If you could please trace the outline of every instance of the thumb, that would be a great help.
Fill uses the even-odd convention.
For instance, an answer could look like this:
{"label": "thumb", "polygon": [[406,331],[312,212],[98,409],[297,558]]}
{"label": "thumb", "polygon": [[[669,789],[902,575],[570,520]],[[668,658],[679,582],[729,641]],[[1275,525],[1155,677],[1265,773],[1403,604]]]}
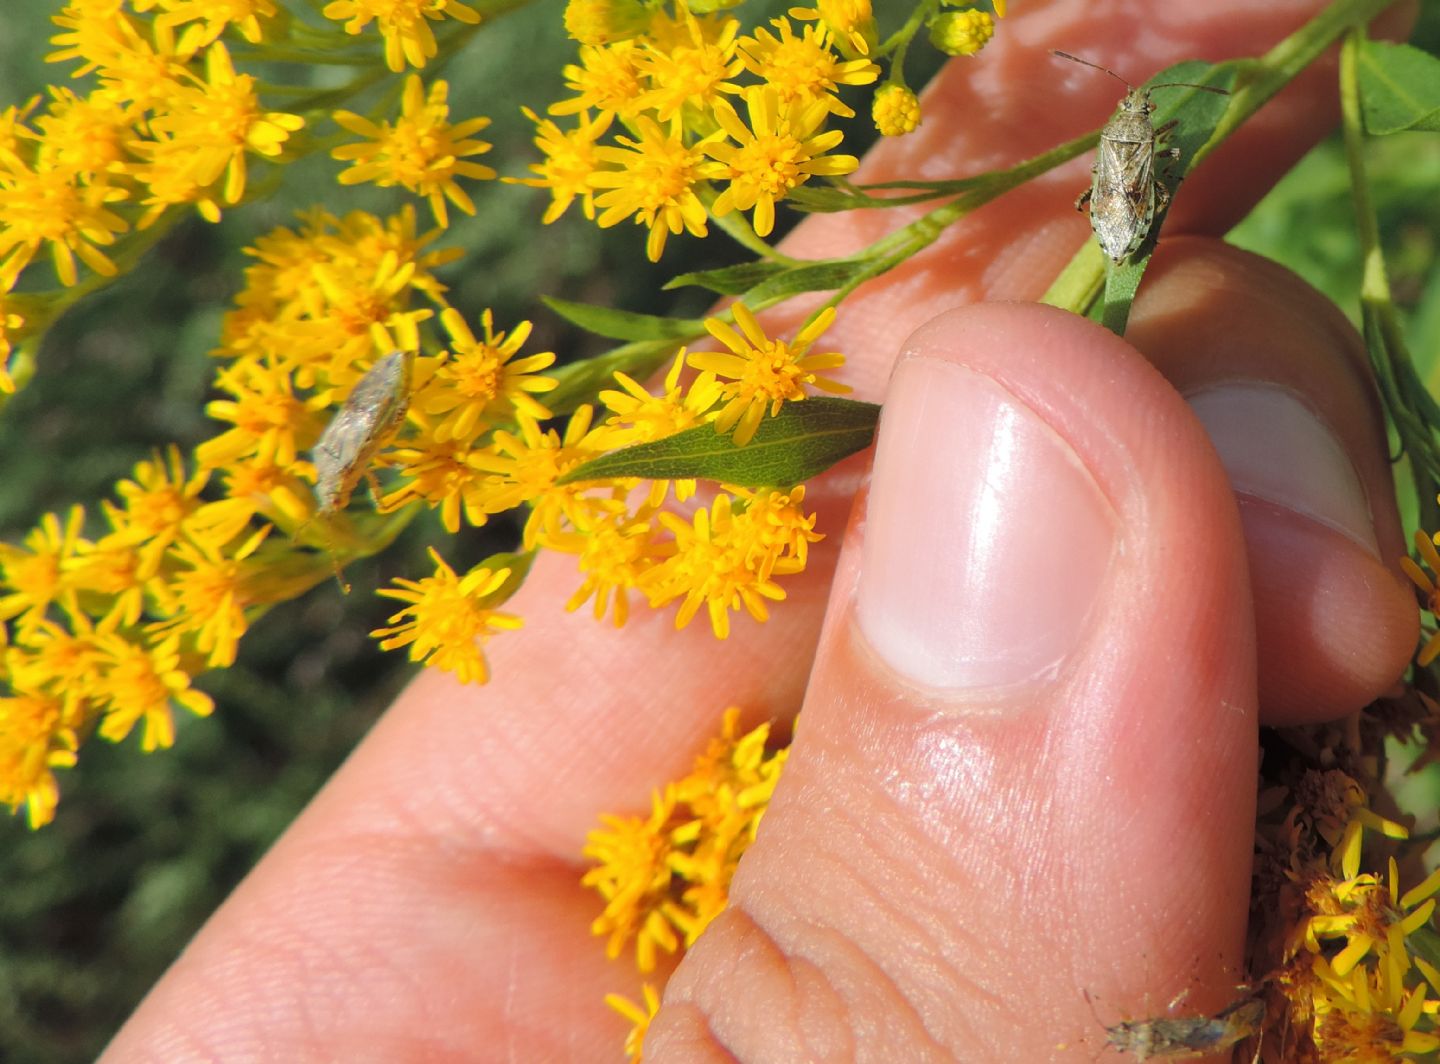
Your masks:
{"label": "thumb", "polygon": [[647,1061],[1051,1059],[1062,1042],[1089,1061],[1106,1039],[1086,996],[1106,1024],[1161,1013],[1177,991],[1198,1011],[1223,1008],[1240,977],[1251,851],[1256,749],[1255,653],[1244,551],[1233,495],[1203,430],[1171,387],[1125,343],[1084,320],[1044,306],[989,303],[942,314],[911,337],[890,382],[870,487],[849,528],[817,660],[784,778],[732,885],[731,904],[680,965],[646,1039]]}

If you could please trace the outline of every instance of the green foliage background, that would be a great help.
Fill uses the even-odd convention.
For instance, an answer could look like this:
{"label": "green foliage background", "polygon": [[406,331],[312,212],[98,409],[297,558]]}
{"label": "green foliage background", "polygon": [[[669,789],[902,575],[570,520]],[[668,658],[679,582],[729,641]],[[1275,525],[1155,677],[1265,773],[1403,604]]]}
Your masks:
{"label": "green foliage background", "polygon": [[[0,1060],[45,1064],[90,1060],[207,917],[350,751],[410,673],[402,656],[380,654],[366,634],[390,611],[368,592],[392,577],[424,571],[424,546],[442,538],[423,520],[406,533],[397,549],[349,571],[356,592],[346,599],[333,584],[265,618],[244,640],[238,665],[203,678],[220,706],[209,720],[181,719],[175,750],[146,757],[135,742],[87,744],[78,770],[62,774],[63,800],[55,823],[34,834],[16,817],[0,826]],[[315,158],[287,172],[283,195],[229,212],[219,227],[189,220],[167,235],[137,272],[88,300],[48,334],[35,379],[0,416],[0,536],[15,541],[45,512],[100,499],[152,449],[174,442],[189,448],[214,431],[202,412],[213,367],[207,354],[247,261],[239,249],[313,202],[335,202],[334,164]],[[491,305],[501,328],[530,317],[537,327],[528,348],[582,356],[604,347],[540,308],[536,294],[679,316],[703,312],[705,298],[695,290],[660,295],[659,285],[674,273],[737,261],[724,242],[672,241],[663,269],[644,261],[639,232],[627,225],[604,235],[575,215],[540,230],[540,192],[495,186],[476,194],[479,216],[455,220],[443,243],[467,248],[467,258],[444,274],[456,304],[472,316]],[[495,151],[483,161],[519,175],[531,156],[529,127],[517,110],[558,96],[561,67],[574,53],[558,29],[559,4],[541,4],[496,22],[461,62],[442,72],[451,83],[452,115],[488,114]],[[1329,141],[1310,155],[1236,232],[1235,241],[1290,265],[1355,316],[1359,269],[1341,147]],[[1413,348],[1432,374],[1440,354],[1440,137],[1406,133],[1375,143],[1371,155],[1396,289],[1408,305]],[[69,71],[43,62],[56,1],[0,4],[0,105],[21,101]],[[502,528],[443,546],[458,569],[506,545]],[[372,190],[351,190],[343,203],[384,212],[403,201]],[[1440,21],[1432,4],[1415,42],[1433,52],[1440,41]]]}

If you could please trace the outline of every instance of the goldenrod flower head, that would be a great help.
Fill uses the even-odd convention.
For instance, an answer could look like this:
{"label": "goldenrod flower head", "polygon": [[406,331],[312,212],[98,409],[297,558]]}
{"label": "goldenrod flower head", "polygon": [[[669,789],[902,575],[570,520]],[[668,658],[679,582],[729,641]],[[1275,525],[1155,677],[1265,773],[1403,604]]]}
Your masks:
{"label": "goldenrod flower head", "polygon": [[617,137],[620,147],[602,147],[596,151],[599,159],[618,168],[597,172],[590,179],[594,188],[607,190],[596,196],[600,227],[610,227],[634,215],[637,224],[650,226],[646,256],[658,262],[669,234],[687,231],[699,237],[707,234],[707,213],[695,189],[718,169],[716,164],[705,160],[704,151],[718,134],[693,144],[686,144],[680,128],[672,127],[668,132],[647,115],[635,119],[636,138]]}
{"label": "goldenrod flower head", "polygon": [[586,46],[601,46],[636,37],[647,29],[650,22],[650,12],[637,0],[568,0],[564,14],[564,25],[569,36]]}
{"label": "goldenrod flower head", "polygon": [[932,20],[929,27],[929,39],[936,48],[952,56],[974,55],[994,36],[994,19],[988,12],[973,10],[942,13]]}
{"label": "goldenrod flower head", "polygon": [[134,136],[134,130],[128,118],[107,93],[100,91],[83,98],[66,88],[50,87],[52,100],[45,113],[34,119],[39,133],[37,158],[41,165],[54,172],[72,173],[83,180],[93,180],[102,175],[122,170],[127,159],[127,146]]}
{"label": "goldenrod flower head", "polygon": [[358,36],[371,21],[376,21],[385,44],[385,57],[388,68],[395,73],[403,72],[406,62],[419,69],[437,53],[437,42],[427,20],[439,21],[447,17],[472,25],[481,22],[481,14],[458,0],[335,0],[323,8],[322,14],[328,19],[345,22],[344,28],[347,33]]}
{"label": "goldenrod flower head", "polygon": [[113,277],[117,268],[100,248],[114,244],[116,236],[129,228],[125,220],[110,210],[108,205],[127,198],[127,190],[107,184],[107,177],[83,178],[67,168],[57,169],[53,163],[37,162],[36,167],[16,166],[0,169],[0,291],[6,291],[43,246],[48,245],[56,276],[66,287],[78,283],[75,259],[79,258],[98,274]]}
{"label": "goldenrod flower head", "polygon": [[877,46],[877,29],[870,0],[817,0],[814,8],[791,8],[788,13],[792,18],[809,21],[820,20],[834,36],[844,53],[849,57],[869,55]]}
{"label": "goldenrod flower head", "polygon": [[175,45],[177,52],[188,56],[215,42],[227,28],[233,27],[248,43],[257,44],[263,40],[262,20],[274,19],[278,10],[273,0],[131,0],[134,11],[143,12],[156,8],[160,11],[155,20],[158,29],[168,32],[185,26]]}
{"label": "goldenrod flower head", "polygon": [[65,708],[59,697],[38,692],[19,691],[0,699],[0,800],[14,810],[25,806],[29,826],[33,829],[49,823],[53,818],[60,791],[52,769],[73,767],[76,760],[75,752],[78,742],[74,729],[63,725]]}
{"label": "goldenrod flower head", "polygon": [[409,645],[409,660],[421,661],[454,674],[461,683],[485,683],[489,676],[481,645],[497,632],[520,629],[522,618],[490,608],[492,597],[504,587],[512,571],[506,567],[494,570],[482,565],[459,577],[432,547],[429,552],[436,568],[434,576],[415,581],[402,578],[395,580],[396,588],[383,588],[377,593],[409,604],[389,618],[390,627],[375,630],[372,635],[381,640],[380,646],[387,650]]}
{"label": "goldenrod flower head", "polygon": [[573,114],[593,108],[603,115],[612,112],[628,118],[639,112],[638,100],[647,87],[638,67],[641,51],[634,41],[623,41],[609,46],[599,47],[583,46],[579,52],[580,63],[564,66],[563,73],[567,90],[575,94],[571,99],[556,102],[548,108],[548,113],[555,115]]}
{"label": "goldenrod flower head", "polygon": [[1380,965],[1376,971],[1361,967],[1341,976],[1321,957],[1314,958],[1314,967],[1323,991],[1315,995],[1315,1021],[1313,1037],[1321,1059],[1368,1064],[1386,1064],[1440,1049],[1440,1036],[1415,1028],[1422,1018],[1433,1026],[1438,1003],[1428,1000],[1425,984],[1408,991],[1404,983],[1403,969],[1394,965]]}
{"label": "goldenrod flower head", "polygon": [[901,136],[914,131],[921,122],[920,105],[915,93],[907,87],[897,82],[888,82],[876,92],[872,102],[872,117],[878,131],[885,136]]}
{"label": "goldenrod flower head", "polygon": [[644,41],[637,62],[638,70],[650,87],[637,98],[636,106],[653,112],[659,121],[668,122],[684,113],[693,118],[702,116],[723,99],[723,94],[741,92],[740,88],[731,80],[741,72],[743,64],[736,54],[736,37],[740,23],[734,18],[723,19],[721,35],[710,39],[703,31],[701,21],[685,11],[680,22],[688,34],[664,49],[652,41]]}
{"label": "goldenrod flower head", "polygon": [[588,111],[582,112],[577,127],[567,133],[550,119],[541,119],[527,106],[521,110],[536,126],[535,143],[545,157],[544,162],[528,166],[538,176],[533,178],[501,178],[506,182],[550,189],[552,200],[541,219],[544,224],[555,222],[578,196],[585,218],[594,220],[594,190],[590,178],[601,167],[596,152],[598,138],[610,127],[614,112],[602,112],[592,119]]}
{"label": "goldenrod flower head", "polygon": [[795,101],[805,104],[820,101],[830,113],[843,117],[852,117],[855,111],[840,100],[836,93],[840,85],[860,85],[874,83],[881,69],[867,58],[844,60],[831,49],[829,31],[818,25],[802,27],[801,36],[796,36],[791,23],[783,17],[771,21],[780,33],[778,37],[761,28],[755,30],[753,36],[741,38],[738,44],[742,61],[749,72],[762,78],[783,104]]}
{"label": "goldenrod flower head", "polygon": [[768,751],[769,724],[763,724],[742,736],[738,734],[739,711],[732,707],[724,712],[722,736],[712,740],[686,777],[653,792],[649,817],[601,815],[601,827],[590,832],[583,853],[597,864],[582,877],[582,884],[596,890],[605,902],[604,912],[592,923],[592,933],[607,937],[607,955],[616,957],[633,936],[636,944],[636,965],[642,973],[653,970],[659,951],[674,952],[682,942],[690,947],[708,924],[726,906],[730,881],[764,814],[785,760],[785,751]]}
{"label": "goldenrod flower head", "polygon": [[196,650],[207,655],[206,666],[221,669],[234,663],[239,640],[248,628],[246,609],[266,600],[259,591],[267,566],[247,561],[274,526],[264,525],[236,549],[227,551],[213,541],[193,538],[181,542],[171,549],[169,560],[179,567],[171,573],[156,596],[164,619],[147,627],[149,631],[162,635],[193,635]]}
{"label": "goldenrod flower head", "polygon": [[24,540],[24,547],[0,543],[0,582],[7,591],[0,599],[0,620],[17,619],[21,633],[40,625],[52,603],[75,613],[74,590],[66,574],[66,565],[88,545],[81,536],[84,520],[84,509],[77,505],[71,508],[62,526],[58,514],[46,514]]}
{"label": "goldenrod flower head", "polygon": [[768,338],[748,308],[737,302],[731,307],[739,332],[719,318],[706,318],[705,327],[729,352],[699,352],[690,354],[688,364],[693,368],[712,372],[722,381],[721,394],[723,405],[714,423],[718,432],[725,433],[735,427],[734,440],[741,447],[752,438],[765,416],[777,414],[784,402],[804,400],[807,385],[838,394],[850,391],[849,387],[819,374],[844,364],[844,355],[834,352],[809,355],[809,348],[829,327],[835,316],[834,307],[825,308],[790,341]]}
{"label": "goldenrod flower head", "polygon": [[296,462],[300,447],[296,438],[298,431],[308,435],[319,430],[307,415],[305,403],[294,394],[292,373],[268,356],[263,359],[244,359],[220,370],[216,377],[215,387],[233,398],[210,401],[205,412],[214,420],[231,423],[234,427],[206,441],[196,448],[195,456],[200,467],[206,469],[228,466],[242,458],[253,457],[280,467],[290,467]]}
{"label": "goldenrod flower head", "polygon": [[98,635],[97,645],[102,657],[102,673],[97,685],[99,694],[105,703],[98,734],[113,743],[123,740],[138,722],[143,722],[141,746],[147,752],[172,746],[174,741],[174,721],[171,707],[174,702],[198,716],[209,716],[215,705],[209,696],[191,687],[191,677],[180,665],[179,636],[171,635],[148,645],[135,642],[120,634],[111,632]]}
{"label": "goldenrod flower head", "polygon": [[153,139],[138,141],[130,148],[149,163],[135,169],[135,176],[150,189],[145,202],[152,207],[142,225],[151,223],[166,206],[195,201],[208,221],[220,216],[210,189],[224,176],[221,198],[228,204],[238,203],[244,194],[246,182],[245,154],[251,152],[268,157],[279,156],[288,137],[306,124],[299,116],[278,112],[262,112],[256,95],[254,76],[236,74],[227,49],[217,42],[206,52],[206,78],[199,85],[178,89],[167,101],[165,110],[147,122]]}
{"label": "goldenrod flower head", "polygon": [[439,319],[451,339],[449,351],[444,354],[428,385],[417,394],[414,405],[425,414],[445,415],[430,431],[437,441],[456,439],[471,441],[494,420],[512,421],[518,417],[544,421],[552,412],[532,396],[553,390],[559,382],[537,373],[555,363],[553,352],[542,352],[514,359],[533,328],[528,320],[520,322],[509,334],[493,330],[493,313],[488,307],[482,314],[483,339],[478,339],[458,311],[446,307]]}
{"label": "goldenrod flower head", "polygon": [[630,592],[638,589],[645,575],[664,550],[652,540],[653,525],[650,520],[597,507],[595,512],[576,515],[574,531],[558,531],[545,536],[545,548],[577,555],[577,568],[585,576],[582,584],[566,603],[566,610],[574,611],[593,597],[595,619],[601,620],[610,612],[615,628],[623,627],[629,616]]}
{"label": "goldenrod flower head", "polygon": [[725,101],[716,102],[713,112],[722,129],[733,141],[707,143],[705,152],[722,164],[713,174],[713,179],[731,182],[711,207],[718,218],[734,210],[754,209],[753,228],[763,238],[773,232],[775,203],[814,175],[835,176],[853,172],[860,165],[856,156],[826,154],[844,139],[841,130],[819,131],[830,111],[823,101],[804,102],[796,98],[784,104],[777,93],[765,87],[754,87],[746,92],[748,127]]}
{"label": "goldenrod flower head", "polygon": [[123,508],[107,502],[101,504],[114,532],[105,538],[112,544],[141,546],[147,554],[162,552],[187,529],[201,505],[198,496],[209,478],[209,471],[201,468],[187,478],[179,449],[172,446],[165,454],[137,463],[133,471],[133,478],[120,481],[115,488],[123,503]]}
{"label": "goldenrod flower head", "polygon": [[437,79],[426,94],[419,75],[411,75],[406,81],[400,118],[392,125],[387,121],[379,125],[345,109],[334,112],[333,120],[351,132],[369,139],[367,143],[344,145],[331,151],[333,158],[355,162],[338,176],[341,184],[349,185],[372,181],[381,187],[401,186],[428,199],[437,224],[443,227],[449,224],[445,204],[447,199],[469,215],[476,213],[473,202],[456,180],[459,176],[479,180],[495,178],[497,171],[486,165],[464,161],[466,157],[488,152],[493,145],[470,137],[491,124],[488,117],[477,117],[452,125],[448,122],[447,83]]}

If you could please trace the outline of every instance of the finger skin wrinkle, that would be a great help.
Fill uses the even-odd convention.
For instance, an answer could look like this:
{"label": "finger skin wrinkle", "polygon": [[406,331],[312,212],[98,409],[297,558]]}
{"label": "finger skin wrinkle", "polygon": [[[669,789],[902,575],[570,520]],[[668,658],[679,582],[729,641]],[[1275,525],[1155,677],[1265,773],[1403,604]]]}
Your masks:
{"label": "finger skin wrinkle", "polygon": [[[797,922],[786,924],[786,940],[805,943],[806,957],[787,951],[748,911],[735,904],[717,919],[692,951],[696,963],[672,981],[663,1011],[646,1042],[647,1059],[660,1062],[697,1059],[678,1051],[704,1036],[736,1060],[751,1064],[810,1061],[827,1062],[949,1061],[953,1057],[926,1028],[920,1011],[858,945],[832,927]],[[699,971],[704,981],[691,977]]]}

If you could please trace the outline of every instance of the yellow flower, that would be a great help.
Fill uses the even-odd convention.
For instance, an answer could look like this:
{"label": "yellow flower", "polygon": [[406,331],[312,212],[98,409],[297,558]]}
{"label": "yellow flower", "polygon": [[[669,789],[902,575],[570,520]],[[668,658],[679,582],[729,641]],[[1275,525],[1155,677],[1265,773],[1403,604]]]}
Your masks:
{"label": "yellow flower", "polygon": [[797,101],[803,104],[822,102],[830,113],[851,118],[855,112],[835,95],[840,85],[860,85],[873,83],[879,75],[880,67],[867,59],[843,60],[830,49],[828,31],[818,26],[804,26],[800,36],[795,36],[791,23],[782,17],[771,21],[779,32],[778,38],[762,28],[757,28],[752,36],[739,40],[740,55],[747,70],[764,80],[782,103]]}
{"label": "yellow flower", "polygon": [[154,45],[143,37],[135,21],[122,11],[123,0],[74,0],[51,20],[64,31],[50,39],[59,49],[46,57],[49,62],[61,62],[78,59],[83,64],[71,75],[77,77],[98,70],[103,92],[119,103],[127,103],[135,115],[162,106],[188,76],[167,34],[156,32]]}
{"label": "yellow flower", "polygon": [[128,224],[107,206],[128,197],[126,190],[108,185],[103,178],[87,180],[68,169],[57,169],[54,164],[38,163],[35,167],[17,166],[0,167],[0,291],[9,291],[18,276],[44,245],[48,245],[56,276],[66,287],[78,283],[76,256],[102,276],[114,276],[117,267],[100,248],[114,244],[116,235],[127,230]]}
{"label": "yellow flower", "polygon": [[553,390],[559,383],[553,378],[537,375],[556,361],[553,352],[543,352],[513,359],[531,333],[531,322],[521,321],[509,335],[494,332],[492,311],[488,308],[482,313],[483,340],[477,339],[459,311],[446,307],[439,319],[451,339],[450,348],[427,386],[415,398],[415,406],[425,413],[446,415],[432,430],[435,440],[463,439],[469,441],[488,426],[485,415],[507,421],[520,417],[542,420],[552,417],[550,410],[531,396]]}
{"label": "yellow flower", "polygon": [[594,190],[590,182],[590,176],[600,168],[596,150],[598,138],[608,129],[615,115],[611,112],[603,112],[591,120],[588,111],[582,113],[578,126],[566,134],[552,120],[539,118],[529,107],[522,107],[522,112],[536,125],[537,135],[534,142],[545,157],[545,162],[529,165],[529,169],[539,176],[532,178],[502,178],[503,181],[550,189],[552,200],[542,219],[544,225],[557,221],[576,197],[580,199],[582,211],[587,219],[594,219]]}
{"label": "yellow flower", "polygon": [[888,82],[876,92],[872,104],[872,118],[877,129],[883,136],[901,136],[914,131],[921,122],[921,114],[918,98],[909,88],[896,82]]}
{"label": "yellow flower", "polygon": [[1323,990],[1315,996],[1314,1040],[1322,1061],[1342,1061],[1352,1064],[1393,1064],[1414,1055],[1431,1053],[1440,1047],[1440,1036],[1415,1028],[1422,1017],[1433,1027],[1438,1004],[1427,1000],[1426,986],[1407,991],[1398,968],[1382,964],[1375,973],[1361,966],[1344,975],[1334,971],[1322,956],[1312,961]]}
{"label": "yellow flower", "polygon": [[584,45],[601,46],[632,38],[644,32],[650,21],[649,11],[637,0],[568,0],[564,14],[564,23],[567,34]]}
{"label": "yellow flower", "polygon": [[494,570],[482,565],[473,569],[460,579],[432,548],[428,551],[436,567],[435,576],[416,581],[400,578],[395,581],[397,588],[382,588],[377,594],[410,604],[389,618],[392,627],[377,629],[371,634],[380,639],[382,649],[389,650],[408,645],[410,661],[423,661],[455,675],[461,683],[485,683],[489,674],[481,645],[497,632],[519,629],[524,622],[519,617],[489,608],[489,601],[503,588],[512,570],[505,568]]}
{"label": "yellow flower", "polygon": [[[1407,556],[1400,559],[1400,566],[1420,590],[1424,598],[1423,609],[1434,617],[1440,614],[1440,594],[1434,581],[1417,563]],[[1430,536],[1418,529],[1414,534],[1414,543],[1417,551],[1432,573],[1440,573],[1440,554]],[[1440,655],[1440,630],[1429,635],[1416,658],[1416,664],[1423,669]]]}
{"label": "yellow flower", "polygon": [[495,178],[496,170],[464,159],[490,150],[492,144],[469,137],[490,125],[490,118],[477,117],[452,125],[448,123],[447,82],[437,79],[426,94],[418,74],[406,80],[401,116],[393,126],[387,122],[378,125],[354,113],[342,110],[334,112],[333,120],[351,132],[369,139],[372,143],[344,145],[331,151],[334,158],[356,162],[338,176],[341,184],[348,185],[371,181],[384,188],[398,185],[427,198],[436,221],[442,228],[448,224],[446,199],[468,214],[475,214],[474,203],[456,181],[459,176],[479,180]]}
{"label": "yellow flower", "polygon": [[737,512],[731,496],[721,492],[708,509],[700,508],[689,522],[676,514],[660,512],[658,520],[674,537],[674,553],[646,574],[643,588],[655,608],[678,598],[684,598],[676,615],[676,628],[686,627],[702,605],[706,607],[713,632],[718,639],[728,638],[730,626],[729,610],[743,608],[755,619],[762,622],[769,617],[765,602],[785,599],[785,591],[758,571],[767,559],[754,522],[748,519],[743,509]]}
{"label": "yellow flower", "polygon": [[103,633],[96,639],[102,658],[102,674],[97,686],[106,703],[98,734],[113,743],[123,740],[138,722],[143,721],[142,749],[146,751],[173,746],[175,726],[170,705],[176,703],[198,716],[208,716],[214,709],[213,699],[191,687],[191,676],[180,668],[178,636],[170,636],[146,647],[115,633]]}
{"label": "yellow flower", "polygon": [[818,132],[830,112],[824,101],[782,103],[774,91],[755,86],[746,95],[749,129],[727,102],[716,102],[712,113],[733,142],[709,143],[703,150],[722,164],[712,177],[731,182],[712,205],[717,218],[735,210],[754,210],[753,228],[758,236],[767,236],[773,231],[775,203],[814,175],[836,176],[852,172],[860,165],[853,155],[824,155],[843,140],[840,130]]}
{"label": "yellow flower", "polygon": [[663,552],[663,548],[652,540],[653,523],[645,518],[636,518],[625,512],[611,512],[598,507],[595,513],[575,514],[575,528],[571,531],[558,531],[545,536],[545,549],[576,555],[578,569],[585,576],[582,584],[566,603],[566,610],[574,611],[594,597],[594,618],[601,621],[610,612],[615,628],[623,627],[630,614],[630,593],[640,587],[645,575]]}
{"label": "yellow flower", "polygon": [[197,463],[203,469],[227,466],[241,458],[250,457],[281,467],[289,467],[297,461],[297,431],[313,431],[304,402],[294,395],[292,374],[268,358],[263,361],[246,359],[224,368],[216,376],[215,387],[233,398],[211,401],[205,407],[207,415],[218,421],[233,423],[234,427],[202,443],[194,450]]}
{"label": "yellow flower", "polygon": [[475,464],[482,451],[470,442],[456,439],[437,441],[422,422],[422,430],[416,438],[393,450],[389,456],[391,464],[400,470],[405,479],[401,486],[387,493],[377,507],[383,512],[391,512],[413,501],[422,501],[433,508],[439,508],[443,527],[452,534],[459,531],[462,513],[467,522],[475,527],[484,526],[490,514],[509,508],[492,506],[485,491],[486,485]]}
{"label": "yellow flower", "polygon": [[178,449],[172,446],[165,454],[136,464],[133,472],[134,480],[120,480],[116,489],[124,504],[122,509],[106,501],[102,506],[114,531],[102,540],[102,546],[126,545],[140,547],[143,554],[152,557],[164,552],[190,526],[201,505],[198,498],[209,477],[209,471],[201,469],[187,478],[184,471],[184,462]]}
{"label": "yellow flower", "polygon": [[526,550],[534,548],[542,532],[551,533],[560,527],[562,521],[593,509],[597,501],[584,498],[587,484],[556,485],[557,479],[601,452],[590,433],[594,407],[587,404],[575,410],[567,423],[563,437],[553,429],[542,431],[533,419],[523,418],[518,421],[519,435],[503,430],[495,432],[491,446],[471,457],[471,465],[487,476],[474,489],[488,511],[496,514],[526,504],[532,507],[521,538]]}
{"label": "yellow flower", "polygon": [[650,1022],[659,1010],[659,995],[654,986],[647,982],[642,985],[642,1002],[637,1004],[618,994],[607,994],[604,999],[607,1006],[630,1022],[632,1026],[624,1041],[624,1052],[629,1056],[629,1064],[641,1064],[643,1043]]}
{"label": "yellow flower", "polygon": [[217,40],[227,28],[233,26],[248,43],[257,44],[263,40],[262,19],[274,18],[278,13],[274,0],[132,0],[132,7],[141,13],[157,7],[163,12],[154,19],[158,30],[170,32],[181,26],[186,27],[176,44],[176,51],[183,55],[190,55]]}
{"label": "yellow flower", "polygon": [[111,95],[103,91],[95,92],[84,98],[65,88],[50,87],[52,101],[45,114],[38,116],[34,122],[40,132],[37,157],[42,165],[58,173],[71,173],[84,180],[92,180],[111,171],[122,169],[127,158],[126,145],[134,136],[132,124]]}
{"label": "yellow flower", "polygon": [[952,56],[972,55],[980,51],[994,34],[994,19],[989,13],[975,10],[942,13],[932,21],[929,28],[929,39],[936,48]]}
{"label": "yellow flower", "polygon": [[437,54],[437,42],[427,20],[438,21],[448,17],[473,25],[481,21],[480,13],[458,0],[335,0],[323,8],[322,14],[328,19],[345,22],[345,31],[352,35],[359,35],[371,21],[376,21],[385,43],[385,56],[388,68],[395,73],[403,72],[406,62],[418,69]]}
{"label": "yellow flower", "polygon": [[651,118],[643,115],[634,120],[638,138],[616,137],[622,147],[602,147],[596,151],[602,162],[616,165],[618,169],[593,173],[590,184],[605,191],[595,198],[601,212],[597,224],[608,228],[633,215],[637,223],[651,227],[646,249],[649,260],[658,261],[669,235],[686,231],[698,237],[707,235],[707,213],[694,188],[716,171],[716,164],[706,162],[703,153],[712,137],[687,146],[678,127],[667,133]]}
{"label": "yellow flower", "polygon": [[75,765],[77,740],[74,730],[63,725],[64,708],[59,697],[39,693],[18,692],[0,699],[0,800],[14,810],[24,805],[30,829],[38,828],[52,821],[59,796],[58,785],[52,770]]}
{"label": "yellow flower", "polygon": [[597,863],[581,877],[581,884],[596,891],[606,903],[603,912],[591,923],[591,934],[607,937],[606,954],[613,960],[632,938],[636,940],[637,966],[641,972],[654,971],[658,950],[673,952],[680,943],[660,908],[668,893],[672,876],[669,863],[673,845],[668,829],[675,810],[674,786],[653,793],[649,818],[601,815],[602,828],[589,831],[582,855]]}
{"label": "yellow flower", "polygon": [[239,640],[248,628],[245,608],[258,604],[262,598],[257,589],[265,574],[265,566],[246,562],[274,526],[266,525],[249,537],[239,548],[227,553],[212,541],[190,539],[176,545],[170,552],[170,559],[180,567],[169,576],[159,594],[160,611],[167,618],[147,627],[158,636],[194,634],[195,649],[207,655],[207,667],[225,668],[234,663]]}
{"label": "yellow flower", "polygon": [[681,24],[687,32],[685,38],[668,47],[659,47],[652,41],[642,51],[638,61],[639,71],[651,87],[637,99],[637,106],[654,112],[659,121],[667,122],[679,116],[688,107],[691,115],[704,115],[723,98],[721,93],[738,93],[741,89],[731,81],[744,68],[736,53],[736,35],[740,25],[737,19],[724,19],[722,33],[716,39],[706,39],[699,20],[685,12]]}
{"label": "yellow flower", "polygon": [[793,18],[808,21],[820,20],[835,37],[847,55],[868,56],[877,45],[877,29],[870,0],[817,0],[814,8],[790,8],[789,15]]}
{"label": "yellow flower", "polygon": [[592,108],[604,115],[611,112],[630,118],[639,110],[638,99],[646,87],[638,66],[640,51],[634,41],[624,41],[602,47],[582,47],[579,52],[580,63],[567,65],[563,69],[566,88],[575,94],[571,99],[559,101],[548,108],[549,113],[555,115],[574,114]]}
{"label": "yellow flower", "polygon": [[255,89],[255,77],[236,74],[226,46],[218,42],[207,50],[205,81],[177,91],[166,102],[165,110],[147,123],[154,139],[136,142],[131,149],[149,160],[149,166],[137,169],[136,178],[150,186],[148,223],[166,206],[197,199],[209,221],[218,217],[208,197],[199,194],[224,178],[221,195],[225,203],[237,204],[244,195],[246,180],[245,154],[249,152],[272,158],[280,154],[290,134],[304,127],[304,119],[290,113],[261,111]]}
{"label": "yellow flower", "polygon": [[71,508],[63,526],[55,513],[47,514],[24,540],[24,548],[0,542],[0,592],[0,621],[18,617],[22,633],[39,625],[53,602],[74,614],[74,590],[66,576],[65,567],[68,561],[77,556],[86,544],[80,535],[84,520],[84,509],[77,505]]}
{"label": "yellow flower", "polygon": [[706,318],[705,328],[730,351],[691,353],[687,364],[696,369],[712,372],[723,381],[721,393],[723,405],[714,423],[718,432],[725,433],[735,427],[734,440],[738,446],[748,443],[767,414],[774,416],[786,401],[803,401],[807,385],[835,393],[849,392],[850,388],[819,374],[844,364],[844,355],[834,352],[808,355],[809,347],[828,329],[835,317],[834,307],[825,308],[790,341],[769,339],[747,307],[737,302],[731,308],[740,333],[719,318]]}

